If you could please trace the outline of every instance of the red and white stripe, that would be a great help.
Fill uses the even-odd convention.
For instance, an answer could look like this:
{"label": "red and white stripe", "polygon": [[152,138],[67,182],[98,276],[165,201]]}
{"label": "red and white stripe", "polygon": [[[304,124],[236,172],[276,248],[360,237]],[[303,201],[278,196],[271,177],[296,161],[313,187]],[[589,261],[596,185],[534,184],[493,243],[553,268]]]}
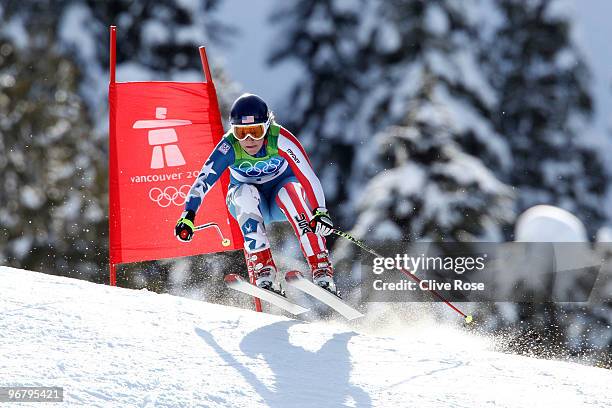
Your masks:
{"label": "red and white stripe", "polygon": [[294,173],[300,182],[306,192],[306,196],[312,208],[325,207],[325,200],[322,186],[319,179],[314,172],[309,159],[303,147],[297,138],[286,129],[281,127],[278,139],[278,147],[279,153],[290,165]]}
{"label": "red and white stripe", "polygon": [[302,218],[302,213],[309,223],[312,218],[312,212],[306,203],[304,188],[297,182],[289,182],[280,189],[276,198],[276,203],[283,212],[291,224],[296,235],[300,241],[302,251],[306,257],[325,251],[325,240],[320,236],[312,232],[308,232],[303,234],[297,220]]}

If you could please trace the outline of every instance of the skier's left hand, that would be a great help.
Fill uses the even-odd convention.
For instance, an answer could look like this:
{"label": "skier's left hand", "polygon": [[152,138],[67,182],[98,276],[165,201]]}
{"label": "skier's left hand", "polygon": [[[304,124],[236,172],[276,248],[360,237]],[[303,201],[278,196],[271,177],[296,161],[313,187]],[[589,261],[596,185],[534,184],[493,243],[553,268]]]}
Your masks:
{"label": "skier's left hand", "polygon": [[331,234],[333,230],[333,223],[326,208],[318,208],[313,211],[314,216],[310,223],[311,228],[313,229],[315,233],[319,235],[326,236]]}

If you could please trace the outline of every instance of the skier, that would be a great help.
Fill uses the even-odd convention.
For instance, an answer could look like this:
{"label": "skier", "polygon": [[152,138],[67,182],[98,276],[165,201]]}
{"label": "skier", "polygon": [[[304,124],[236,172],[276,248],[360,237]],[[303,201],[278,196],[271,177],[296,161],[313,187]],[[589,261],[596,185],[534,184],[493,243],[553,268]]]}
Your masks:
{"label": "skier", "polygon": [[226,169],[230,170],[230,184],[226,200],[229,211],[239,224],[244,240],[244,253],[249,273],[254,275],[257,286],[280,293],[281,289],[276,282],[277,268],[273,260],[269,242],[266,232],[266,225],[271,222],[288,220],[300,242],[301,249],[312,271],[313,282],[337,295],[332,266],[324,237],[332,233],[333,225],[325,205],[325,200],[320,181],[314,172],[304,149],[296,137],[274,121],[274,116],[262,98],[252,94],[243,94],[233,103],[229,119],[231,127],[207,159],[191,189],[186,201],[185,209],[175,227],[175,235],[181,242],[188,242],[193,238],[195,216],[205,196]]}

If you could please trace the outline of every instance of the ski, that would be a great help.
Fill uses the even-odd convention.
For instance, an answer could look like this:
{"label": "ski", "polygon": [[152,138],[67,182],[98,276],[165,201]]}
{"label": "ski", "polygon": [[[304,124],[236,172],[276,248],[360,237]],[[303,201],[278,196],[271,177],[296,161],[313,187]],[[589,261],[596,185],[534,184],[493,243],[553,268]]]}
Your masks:
{"label": "ski", "polygon": [[276,306],[292,314],[297,315],[307,312],[309,309],[304,308],[301,306],[291,302],[284,297],[269,290],[263,289],[244,280],[241,276],[234,274],[229,274],[225,276],[224,280],[228,287],[238,291],[260,299]]}
{"label": "ski", "polygon": [[298,271],[290,271],[285,275],[285,279],[288,284],[308,294],[327,305],[335,310],[347,319],[352,320],[363,316],[364,315],[347,304],[340,298],[329,291],[322,288],[307,279]]}

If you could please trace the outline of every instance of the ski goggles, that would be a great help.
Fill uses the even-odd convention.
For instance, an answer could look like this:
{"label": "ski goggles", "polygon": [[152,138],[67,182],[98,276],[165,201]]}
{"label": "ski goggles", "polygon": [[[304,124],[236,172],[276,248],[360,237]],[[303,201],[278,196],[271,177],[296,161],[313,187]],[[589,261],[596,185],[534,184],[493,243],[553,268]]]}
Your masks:
{"label": "ski goggles", "polygon": [[267,124],[263,123],[258,124],[248,125],[232,125],[232,131],[234,135],[237,140],[242,141],[250,137],[254,140],[258,140],[262,139],[265,135],[267,130]]}

